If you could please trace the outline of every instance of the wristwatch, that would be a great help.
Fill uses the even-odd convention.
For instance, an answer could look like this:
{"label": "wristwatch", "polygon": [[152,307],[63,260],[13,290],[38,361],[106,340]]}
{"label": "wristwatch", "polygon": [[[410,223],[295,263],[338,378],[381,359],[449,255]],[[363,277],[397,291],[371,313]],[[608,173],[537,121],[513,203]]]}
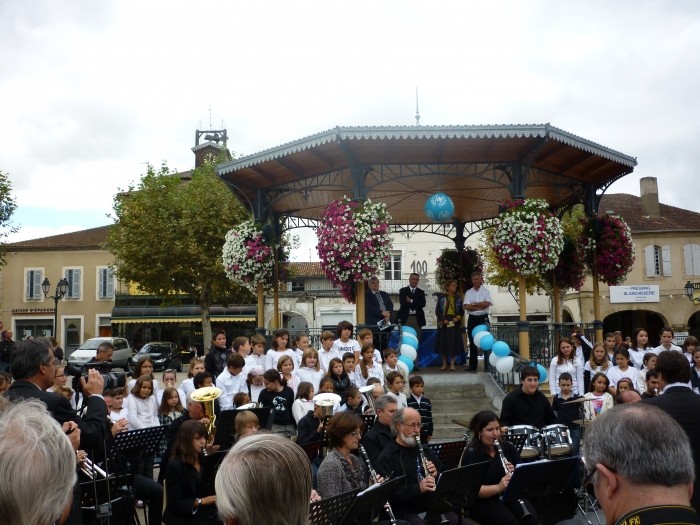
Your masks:
{"label": "wristwatch", "polygon": [[198,508],[202,505],[202,501],[201,498],[197,498],[196,501],[196,507]]}

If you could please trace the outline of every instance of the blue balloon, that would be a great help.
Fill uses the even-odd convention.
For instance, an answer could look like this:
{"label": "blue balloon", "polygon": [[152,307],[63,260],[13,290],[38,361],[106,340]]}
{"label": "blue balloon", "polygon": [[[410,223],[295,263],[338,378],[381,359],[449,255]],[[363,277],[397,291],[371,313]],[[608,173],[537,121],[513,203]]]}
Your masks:
{"label": "blue balloon", "polygon": [[412,335],[417,337],[417,331],[412,327],[403,325],[401,329],[402,330],[402,334],[412,334]]}
{"label": "blue balloon", "polygon": [[451,198],[443,193],[439,192],[430,196],[427,200],[424,206],[424,211],[426,215],[430,220],[438,222],[446,222],[451,220],[454,214],[455,207]]}
{"label": "blue balloon", "polygon": [[402,355],[400,356],[399,356],[398,360],[402,362],[407,366],[409,373],[413,370],[414,366],[414,363],[407,356],[403,355]]}
{"label": "blue balloon", "polygon": [[491,348],[492,352],[500,358],[507,357],[510,353],[510,347],[506,342],[502,341],[496,341]]}
{"label": "blue balloon", "polygon": [[542,383],[547,381],[547,375],[548,377],[547,369],[542,365],[537,363],[536,367],[539,374],[539,383]]}
{"label": "blue balloon", "polygon": [[482,338],[480,342],[480,346],[482,349],[487,351],[491,349],[496,341],[493,335],[492,334],[488,334]]}
{"label": "blue balloon", "polygon": [[472,329],[471,336],[473,337],[478,333],[486,331],[490,331],[488,325],[482,324],[478,325]]}
{"label": "blue balloon", "polygon": [[406,333],[402,335],[402,341],[401,339],[402,344],[406,344],[413,347],[414,349],[418,349],[418,345],[419,343],[417,337],[412,334]]}

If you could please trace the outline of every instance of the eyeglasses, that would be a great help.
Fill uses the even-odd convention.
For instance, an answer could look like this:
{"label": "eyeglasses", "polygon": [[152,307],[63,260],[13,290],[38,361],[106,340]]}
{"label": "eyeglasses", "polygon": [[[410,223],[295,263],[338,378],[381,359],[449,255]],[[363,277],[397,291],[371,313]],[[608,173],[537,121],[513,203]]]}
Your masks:
{"label": "eyeglasses", "polygon": [[[594,494],[594,484],[592,478],[596,474],[598,470],[595,464],[592,470],[588,471],[586,466],[584,462],[584,468],[586,469],[586,473],[582,485],[586,491],[590,494]],[[599,464],[603,465],[607,469],[612,472],[616,472],[616,470],[601,463]]]}
{"label": "eyeglasses", "polygon": [[362,432],[360,431],[354,431],[350,433],[349,432],[349,436],[354,437],[360,437],[362,436]]}

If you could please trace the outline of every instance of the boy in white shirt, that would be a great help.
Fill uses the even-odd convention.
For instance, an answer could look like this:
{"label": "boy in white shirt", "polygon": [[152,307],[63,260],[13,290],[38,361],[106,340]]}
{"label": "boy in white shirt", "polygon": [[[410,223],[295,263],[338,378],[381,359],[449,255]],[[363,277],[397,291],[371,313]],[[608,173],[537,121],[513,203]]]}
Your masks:
{"label": "boy in white shirt", "polygon": [[329,365],[331,359],[336,358],[342,359],[342,355],[334,349],[334,334],[330,331],[323,331],[320,338],[321,340],[321,348],[319,351],[319,360],[322,370],[326,373],[328,373]]}
{"label": "boy in white shirt", "polygon": [[246,364],[245,369],[246,374],[256,367],[259,367],[265,370],[265,363],[266,359],[265,352],[266,339],[261,335],[257,334],[250,338],[250,344],[252,347],[252,352],[244,359]]}
{"label": "boy in white shirt", "polygon": [[388,374],[392,372],[396,372],[400,373],[404,381],[404,394],[408,395],[409,392],[407,388],[408,378],[404,372],[403,369],[398,366],[398,353],[396,349],[392,348],[386,348],[383,353],[384,355],[384,363],[382,367],[385,377],[385,384],[389,385],[387,378]]}
{"label": "boy in white shirt", "polygon": [[388,389],[388,393],[397,398],[397,408],[399,409],[407,407],[407,398],[403,391],[405,384],[403,377],[400,372],[389,372],[386,377],[386,382]]}
{"label": "boy in white shirt", "polygon": [[245,365],[245,360],[237,353],[233,353],[227,359],[227,364],[225,370],[216,378],[216,386],[223,391],[219,399],[220,407],[221,410],[234,409],[233,400],[234,395],[239,392],[247,391],[245,380],[246,376],[242,373]]}
{"label": "boy in white shirt", "polygon": [[682,353],[683,349],[677,345],[673,344],[674,334],[673,330],[669,327],[663,327],[660,333],[660,340],[661,344],[653,349],[653,351],[657,356],[663,351],[672,350],[677,351]]}

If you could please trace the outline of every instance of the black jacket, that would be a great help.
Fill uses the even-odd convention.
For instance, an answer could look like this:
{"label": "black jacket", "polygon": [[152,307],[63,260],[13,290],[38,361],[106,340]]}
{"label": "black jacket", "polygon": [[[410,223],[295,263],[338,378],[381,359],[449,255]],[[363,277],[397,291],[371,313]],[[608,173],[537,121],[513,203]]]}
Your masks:
{"label": "black jacket", "polygon": [[376,421],[370,430],[366,434],[362,436],[361,443],[364,447],[372,463],[388,445],[395,440],[389,427]]}
{"label": "black jacket", "polygon": [[166,504],[162,521],[168,525],[192,525],[220,523],[217,516],[217,505],[200,506],[196,512],[192,515],[195,499],[203,496],[203,481],[199,472],[192,466],[176,458],[167,464],[165,477],[166,485]]}
{"label": "black jacket", "polygon": [[[378,327],[377,323],[383,319],[382,312],[377,298],[371,290],[367,290],[365,296],[365,322],[370,328],[375,329]],[[393,304],[388,294],[383,291],[377,292],[381,295],[386,311],[393,312]]]}
{"label": "black jacket", "polygon": [[[405,324],[410,310],[415,310],[416,319],[421,327],[426,324],[424,309],[426,305],[426,299],[425,292],[421,289],[417,287],[412,294],[409,286],[399,289],[399,300],[400,306],[397,319],[401,324]],[[408,298],[412,298],[413,302],[409,303],[405,300]]]}

